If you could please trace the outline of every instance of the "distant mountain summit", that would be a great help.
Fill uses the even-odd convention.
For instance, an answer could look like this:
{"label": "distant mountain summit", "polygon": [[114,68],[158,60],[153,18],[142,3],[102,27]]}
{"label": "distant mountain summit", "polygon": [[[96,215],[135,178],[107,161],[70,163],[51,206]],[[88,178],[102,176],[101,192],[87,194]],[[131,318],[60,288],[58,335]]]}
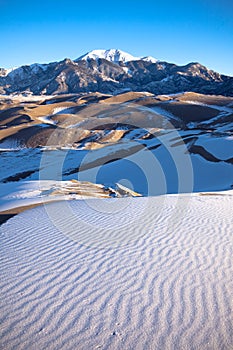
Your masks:
{"label": "distant mountain summit", "polygon": [[95,60],[100,59],[104,59],[114,63],[125,62],[135,61],[142,60],[150,61],[154,63],[158,60],[150,56],[144,57],[137,57],[118,49],[113,49],[103,50],[99,49],[97,50],[93,50],[78,58],[75,62],[82,60],[88,60],[93,59]]}
{"label": "distant mountain summit", "polygon": [[207,68],[199,63],[192,63],[182,66],[157,60],[151,56],[141,57],[136,57],[118,49],[110,49],[108,50],[93,50],[73,61],[67,58],[59,62],[54,62],[47,64],[41,64],[35,63],[31,65],[26,65],[12,69],[8,69],[0,68],[0,94],[22,93],[40,95],[45,95],[69,93],[92,92],[115,94],[121,93],[127,91],[141,91],[150,92],[154,94],[172,94],[180,92],[191,91],[204,94],[209,94],[233,96],[233,77],[222,75]]}

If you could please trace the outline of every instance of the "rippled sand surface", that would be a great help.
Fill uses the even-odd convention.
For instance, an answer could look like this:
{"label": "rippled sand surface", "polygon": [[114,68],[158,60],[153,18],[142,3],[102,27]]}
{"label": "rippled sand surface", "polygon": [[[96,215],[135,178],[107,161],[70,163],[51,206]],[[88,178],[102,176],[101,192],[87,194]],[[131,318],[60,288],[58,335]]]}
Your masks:
{"label": "rippled sand surface", "polygon": [[195,349],[216,350],[233,348],[233,318],[232,314],[233,268],[232,258],[233,252],[233,242],[232,195],[227,193],[220,195],[178,195],[144,198],[97,199],[82,201],[60,202],[26,211],[14,217],[2,225],[0,238],[1,250],[1,268],[0,277],[1,299],[0,312],[1,334],[1,348],[6,350],[15,349],[159,349]]}

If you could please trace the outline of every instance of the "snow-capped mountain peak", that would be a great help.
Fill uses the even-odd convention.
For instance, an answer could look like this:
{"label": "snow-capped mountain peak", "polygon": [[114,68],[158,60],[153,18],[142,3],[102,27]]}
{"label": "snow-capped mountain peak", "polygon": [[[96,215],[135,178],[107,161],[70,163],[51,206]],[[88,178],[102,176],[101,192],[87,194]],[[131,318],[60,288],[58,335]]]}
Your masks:
{"label": "snow-capped mountain peak", "polygon": [[154,63],[158,62],[158,60],[151,56],[147,56],[140,59],[144,60],[142,61],[146,61],[149,62]]}
{"label": "snow-capped mountain peak", "polygon": [[77,61],[82,60],[95,59],[101,59],[99,58],[105,59],[112,62],[117,63],[121,61],[124,62],[126,62],[140,59],[139,57],[135,57],[123,51],[116,49],[111,49],[105,50],[97,49],[99,50],[94,50],[78,58]]}
{"label": "snow-capped mountain peak", "polygon": [[157,61],[157,60],[150,56],[144,57],[145,58],[134,56],[128,53],[118,49],[111,49],[105,50],[99,49],[97,50],[93,50],[78,58],[76,61],[93,59],[96,60],[102,58],[100,59],[105,59],[111,62],[115,63],[122,62],[126,62],[140,60],[150,61],[154,63]]}
{"label": "snow-capped mountain peak", "polygon": [[0,68],[0,94],[10,94],[16,92],[30,92],[36,95],[41,94],[47,94],[76,93],[90,91],[110,94],[112,93],[116,94],[123,91],[146,91],[158,94],[173,94],[182,91],[190,91],[213,94],[233,95],[233,77],[224,76],[216,72],[212,71],[198,63],[189,63],[184,66],[180,66],[162,61],[156,61],[152,56],[146,56],[136,57],[123,51],[116,49],[108,50],[94,50],[82,56],[74,61],[67,58],[61,61],[44,64],[37,63],[29,65],[25,65],[17,68],[9,69]]}

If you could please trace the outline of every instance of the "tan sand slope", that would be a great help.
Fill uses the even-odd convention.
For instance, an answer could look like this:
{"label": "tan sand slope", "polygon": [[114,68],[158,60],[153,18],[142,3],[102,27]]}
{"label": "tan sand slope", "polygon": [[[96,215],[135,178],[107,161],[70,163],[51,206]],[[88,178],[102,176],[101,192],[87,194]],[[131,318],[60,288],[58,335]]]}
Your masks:
{"label": "tan sand slope", "polygon": [[[117,143],[125,138],[125,132],[118,132],[118,128],[124,129],[125,124],[129,128],[144,128],[148,129],[155,128],[162,130],[171,127],[171,122],[176,129],[185,129],[188,122],[200,122],[207,121],[218,116],[221,120],[217,118],[216,123],[223,122],[229,123],[231,119],[233,98],[186,93],[175,95],[163,95],[157,96],[143,92],[128,92],[114,96],[99,94],[82,94],[78,95],[72,94],[68,95],[39,98],[28,97],[25,102],[25,98],[8,97],[8,99],[0,96],[0,139],[7,145],[16,143],[23,147],[31,147],[52,146],[88,149],[96,149],[104,147],[111,143]],[[111,131],[107,135],[99,130]]]}
{"label": "tan sand slope", "polygon": [[114,198],[131,197],[140,197],[140,194],[118,183],[115,184],[114,188],[104,186],[100,184],[96,184],[86,181],[79,181],[75,180],[67,181],[58,181],[47,180],[43,181],[35,181],[21,182],[18,187],[11,184],[1,185],[0,212],[0,225],[6,221],[11,217],[26,210],[36,207],[39,205],[45,205],[51,202],[66,200],[97,198],[109,198],[116,197]]}
{"label": "tan sand slope", "polygon": [[187,93],[180,94],[175,98],[179,101],[193,101],[205,104],[212,105],[217,105],[222,106],[233,103],[233,98],[231,97],[220,96],[214,95],[206,95],[190,92],[185,92]]}
{"label": "tan sand slope", "polygon": [[1,345],[3,350],[19,349],[78,350],[97,349],[123,349],[210,350],[233,349],[232,280],[233,265],[232,258],[233,251],[232,232],[233,223],[232,212],[233,197],[227,194],[219,196],[169,196],[149,198],[134,198],[80,201],[70,202],[69,208],[60,203],[51,204],[47,208],[39,207],[18,215],[2,226],[0,240],[1,248],[0,297]]}

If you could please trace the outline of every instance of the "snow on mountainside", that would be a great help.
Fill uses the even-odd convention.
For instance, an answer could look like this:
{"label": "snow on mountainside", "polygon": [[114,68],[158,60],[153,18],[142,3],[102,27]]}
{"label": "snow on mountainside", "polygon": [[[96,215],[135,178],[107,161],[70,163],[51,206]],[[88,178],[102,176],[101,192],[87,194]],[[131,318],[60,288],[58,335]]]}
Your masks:
{"label": "snow on mountainside", "polygon": [[94,59],[94,60],[99,59],[105,59],[111,62],[117,63],[120,62],[126,62],[142,60],[148,61],[154,63],[158,61],[154,58],[150,56],[144,57],[137,57],[125,52],[118,49],[113,49],[103,50],[99,49],[97,50],[93,50],[86,54],[78,58],[76,61]]}
{"label": "snow on mountainside", "polygon": [[156,63],[158,62],[158,60],[151,56],[147,56],[140,59],[147,62]]}
{"label": "snow on mountainside", "polygon": [[28,66],[18,67],[10,69],[8,69],[6,75],[13,79],[16,77],[22,78],[26,77],[27,79],[27,76],[29,73],[36,74],[40,73],[42,71],[46,71],[48,65],[46,64],[41,64],[35,63]]}
{"label": "snow on mountainside", "polygon": [[144,91],[155,94],[172,94],[184,91],[190,91],[205,94],[213,94],[218,95],[233,96],[233,77],[222,75],[207,68],[199,63],[193,62],[183,66],[179,66],[175,64],[159,61],[150,56],[135,57],[123,51],[116,49],[110,49],[108,50],[94,50],[80,57],[74,61],[68,58],[58,62],[53,62],[46,64],[38,64],[26,65],[9,70],[0,67],[0,94],[24,93],[28,94],[43,95],[88,92],[97,92],[111,94],[116,94],[126,91]]}

